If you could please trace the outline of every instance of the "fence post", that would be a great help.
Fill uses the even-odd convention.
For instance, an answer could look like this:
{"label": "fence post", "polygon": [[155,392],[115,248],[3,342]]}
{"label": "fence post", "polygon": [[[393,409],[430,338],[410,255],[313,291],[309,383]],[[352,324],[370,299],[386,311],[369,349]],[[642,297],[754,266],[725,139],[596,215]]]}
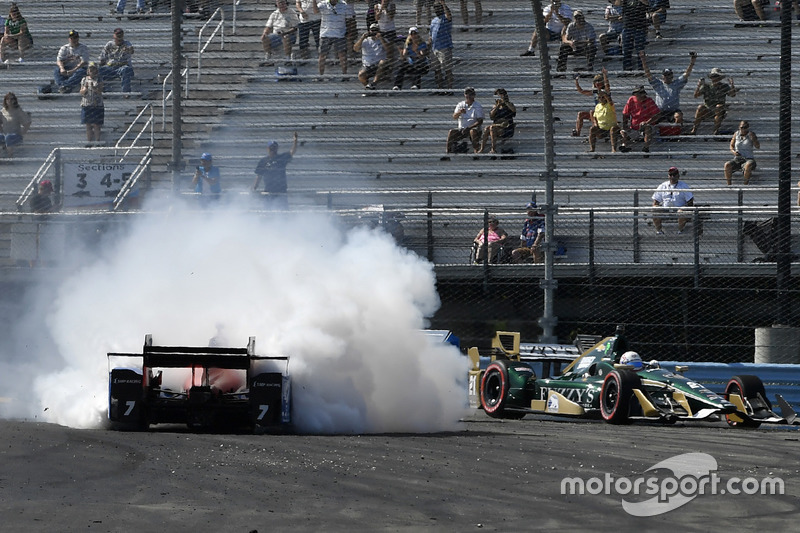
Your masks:
{"label": "fence post", "polygon": [[700,245],[699,241],[700,235],[700,219],[698,207],[694,207],[692,219],[692,230],[694,245],[694,287],[697,288],[700,286]]}
{"label": "fence post", "polygon": [[589,213],[589,251],[588,249],[589,257],[589,278],[590,284],[593,284],[595,280],[595,260],[594,256],[595,246],[595,232],[594,209],[591,209]]}
{"label": "fence post", "polygon": [[434,244],[433,229],[432,218],[433,220],[432,207],[433,202],[432,199],[432,191],[428,191],[427,205],[428,209],[427,214],[427,257],[428,261],[433,262],[434,256]]}
{"label": "fence post", "polygon": [[738,189],[738,202],[737,204],[739,208],[737,212],[737,262],[744,262],[744,245],[743,222],[743,213],[742,209],[743,203],[743,189]]}
{"label": "fence post", "polygon": [[639,192],[637,188],[634,192],[633,204],[634,206],[633,239],[633,263],[639,263],[641,259],[640,238],[638,227],[639,205]]}

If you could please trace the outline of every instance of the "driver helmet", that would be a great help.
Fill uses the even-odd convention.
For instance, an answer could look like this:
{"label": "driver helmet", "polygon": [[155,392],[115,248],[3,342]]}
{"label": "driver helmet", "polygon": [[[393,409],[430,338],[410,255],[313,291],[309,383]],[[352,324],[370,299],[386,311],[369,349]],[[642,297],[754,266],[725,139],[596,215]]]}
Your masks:
{"label": "driver helmet", "polygon": [[623,353],[620,359],[620,364],[632,366],[637,371],[643,369],[643,363],[638,353],[634,351],[628,351]]}

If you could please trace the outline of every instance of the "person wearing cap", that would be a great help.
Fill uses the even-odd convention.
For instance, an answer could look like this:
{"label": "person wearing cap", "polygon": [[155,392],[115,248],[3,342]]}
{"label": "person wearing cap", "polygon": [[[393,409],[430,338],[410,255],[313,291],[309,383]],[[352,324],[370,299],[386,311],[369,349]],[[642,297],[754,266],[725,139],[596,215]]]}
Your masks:
{"label": "person wearing cap", "polygon": [[209,153],[203,153],[200,158],[200,165],[197,166],[193,179],[192,184],[196,193],[205,194],[212,194],[217,195],[222,193],[220,181],[221,177],[219,168],[213,165],[213,156]]}
{"label": "person wearing cap", "polygon": [[436,83],[438,89],[446,89],[443,94],[452,94],[454,80],[453,75],[452,13],[444,0],[436,0],[433,6],[435,15],[431,22],[428,44],[432,52],[432,61]]}
{"label": "person wearing cap", "polygon": [[[619,55],[621,52],[621,44],[620,40],[623,28],[621,0],[608,0],[608,4],[605,9],[604,18],[608,23],[608,28],[606,32],[599,35],[598,39],[604,55],[603,61],[609,61],[612,55]],[[611,45],[612,41],[614,44],[613,49]]]}
{"label": "person wearing cap", "polygon": [[[592,90],[586,90],[582,89],[579,82],[580,76],[575,75],[575,82],[576,90],[581,94],[587,96],[594,96],[594,105],[598,103],[597,95],[601,90],[610,95],[610,85],[606,68],[604,67],[601,74],[595,75],[592,82]],[[575,127],[572,131],[572,136],[577,137],[581,135],[583,124],[586,120],[591,121],[592,114],[593,110],[587,110],[578,112],[576,119]]]}
{"label": "person wearing cap", "polygon": [[760,149],[760,143],[755,133],[750,130],[748,121],[741,121],[738,129],[732,136],[730,144],[730,150],[734,158],[724,164],[724,173],[727,185],[731,186],[732,173],[741,170],[743,171],[743,181],[744,185],[748,185],[753,171],[756,167],[756,162],[754,156],[754,149]]}
{"label": "person wearing cap", "polygon": [[270,206],[282,209],[288,209],[286,168],[296,152],[298,144],[298,135],[296,131],[293,135],[293,143],[290,152],[278,153],[279,144],[273,140],[267,143],[268,154],[259,161],[255,169],[256,179],[252,186],[253,191],[258,191],[259,185],[263,179],[264,192],[268,194],[267,201]]}
{"label": "person wearing cap", "polygon": [[53,190],[52,182],[49,180],[43,180],[39,182],[36,193],[31,196],[30,203],[31,212],[36,213],[47,213],[52,211],[54,206],[51,197]]}
{"label": "person wearing cap", "polygon": [[621,133],[622,143],[619,148],[621,152],[631,152],[630,145],[633,139],[634,135],[642,134],[644,141],[643,151],[648,153],[652,137],[652,125],[659,112],[659,110],[654,100],[648,96],[644,86],[640,85],[632,90],[632,95],[627,101],[623,110],[623,121]]}
{"label": "person wearing cap", "polygon": [[60,48],[57,56],[56,67],[54,71],[54,80],[60,93],[70,93],[75,87],[79,86],[81,81],[86,74],[86,69],[90,55],[88,47],[86,45],[79,42],[79,33],[73,29],[68,35],[69,42]]}
{"label": "person wearing cap", "polygon": [[379,25],[380,32],[384,39],[390,45],[387,51],[387,55],[390,65],[394,63],[396,56],[397,48],[395,45],[397,38],[395,19],[396,13],[396,6],[393,0],[382,0],[375,5],[375,11],[374,15],[376,21]]}
{"label": "person wearing cap", "polygon": [[713,135],[719,134],[720,127],[727,111],[726,96],[735,96],[738,92],[734,85],[733,79],[729,77],[726,84],[723,80],[723,74],[720,68],[713,67],[709,75],[710,83],[706,83],[705,79],[701,78],[694,93],[694,98],[703,97],[704,102],[697,107],[693,126],[689,134],[693,135],[696,134],[699,123],[713,114],[714,120],[714,124]]}
{"label": "person wearing cap", "polygon": [[6,56],[7,49],[10,47],[16,47],[19,52],[18,62],[23,64],[25,52],[33,46],[33,40],[28,27],[26,19],[22,16],[19,8],[16,3],[12,3],[10,7],[9,14],[4,24],[4,32],[0,41],[0,62],[7,64],[10,63]]}
{"label": "person wearing cap", "polygon": [[362,83],[366,89],[372,90],[376,89],[376,85],[385,75],[389,63],[387,59],[387,49],[391,46],[385,40],[377,23],[374,23],[369,27],[369,31],[363,34],[354,44],[354,51],[362,53],[362,67],[358,74],[358,78]]}
{"label": "person wearing cap", "polygon": [[647,11],[649,6],[648,0],[622,0],[622,22],[623,26],[622,35],[623,70],[628,70],[641,69],[641,62],[639,56],[640,52],[644,50],[647,41],[648,15]]}
{"label": "person wearing cap", "polygon": [[347,60],[346,41],[347,25],[346,18],[347,14],[346,3],[339,0],[325,0],[312,4],[312,13],[321,15],[320,40],[318,65],[320,77],[325,74],[325,62],[332,49],[339,59],[343,75],[347,75]]}
{"label": "person wearing cap", "polygon": [[453,119],[458,121],[458,128],[449,130],[447,140],[446,153],[454,153],[456,150],[456,143],[463,139],[470,139],[474,153],[479,153],[479,144],[481,139],[482,125],[484,118],[484,113],[482,107],[475,99],[475,89],[471,87],[466,87],[464,93],[465,99],[456,105],[453,115]]}
{"label": "person wearing cap", "polygon": [[684,88],[693,69],[697,56],[696,51],[689,52],[690,59],[689,64],[683,74],[674,80],[673,70],[667,68],[662,71],[662,79],[658,79],[653,76],[647,65],[645,52],[641,50],[640,55],[641,63],[646,76],[654,90],[655,96],[655,100],[660,112],[654,123],[657,123],[664,120],[669,121],[675,119],[677,114],[677,123],[683,123],[682,113],[680,109],[680,92]]}
{"label": "person wearing cap", "polygon": [[514,118],[516,115],[516,108],[509,98],[507,91],[503,88],[499,88],[494,91],[495,103],[490,111],[489,115],[493,123],[485,128],[479,152],[484,152],[488,140],[491,140],[490,154],[497,154],[497,144],[498,140],[502,143],[514,136],[515,129]]}
{"label": "person wearing cap", "polygon": [[[571,8],[559,0],[553,0],[548,4],[543,6],[542,13],[544,19],[545,27],[547,33],[546,37],[548,41],[552,41],[561,40],[563,32],[566,26],[572,22],[573,18],[573,13]],[[528,49],[519,55],[523,56],[535,56],[535,50],[538,40],[538,35],[536,29],[532,33],[530,43]]]}
{"label": "person wearing cap", "polygon": [[[473,241],[473,245],[476,249],[475,258],[476,263],[484,262],[488,251],[489,262],[497,262],[499,253],[502,247],[507,241],[508,235],[506,231],[499,226],[499,221],[496,216],[490,215],[488,219],[488,233],[482,227]],[[484,246],[484,242],[488,242],[488,246]]]}
{"label": "person wearing cap", "polygon": [[87,69],[87,74],[81,81],[80,85],[81,105],[81,123],[85,124],[87,139],[89,143],[100,141],[101,129],[104,122],[104,104],[103,97],[104,85],[99,73],[99,68],[95,62],[89,62]]}
{"label": "person wearing cap", "polygon": [[524,221],[520,236],[520,246],[512,251],[511,260],[512,263],[525,263],[530,262],[541,263],[543,259],[541,248],[545,235],[545,215],[539,210],[535,201],[531,201],[525,206],[526,212],[526,217]]}
{"label": "person wearing cap", "polygon": [[594,70],[594,66],[597,50],[596,32],[592,25],[586,21],[583,13],[580,9],[573,12],[573,21],[566,26],[562,38],[562,44],[560,45],[556,70],[560,72],[566,71],[567,61],[568,56],[573,55],[586,57],[586,65],[585,69],[590,71]]}
{"label": "person wearing cap", "polygon": [[653,208],[661,208],[654,210],[653,219],[653,224],[656,230],[656,234],[663,235],[662,220],[665,211],[674,211],[678,213],[678,234],[683,233],[684,228],[689,219],[680,208],[694,206],[694,198],[689,186],[684,181],[680,180],[680,172],[678,168],[673,166],[668,169],[669,179],[661,183],[652,196],[653,204]]}
{"label": "person wearing cap", "polygon": [[316,47],[319,48],[320,44],[320,32],[321,16],[317,13],[313,13],[313,6],[318,2],[315,0],[296,0],[295,8],[299,18],[298,29],[298,46],[301,58],[306,59],[310,59],[309,49],[310,35],[313,35]]}
{"label": "person wearing cap", "polygon": [[393,90],[401,90],[406,76],[411,76],[412,82],[411,89],[419,89],[421,85],[421,79],[430,69],[428,49],[427,43],[423,40],[417,27],[412,25],[409,30],[401,56],[400,64],[395,78]]}
{"label": "person wearing cap", "polygon": [[265,56],[265,62],[272,58],[272,48],[282,48],[286,59],[290,61],[292,47],[296,41],[297,35],[297,28],[299,24],[299,19],[296,11],[292,8],[288,7],[287,0],[275,0],[276,9],[270,15],[261,36],[261,41]]}
{"label": "person wearing cap", "polygon": [[134,53],[134,48],[132,44],[124,38],[124,30],[116,27],[113,31],[113,39],[107,42],[102,51],[99,58],[99,65],[100,75],[103,81],[116,78],[120,78],[122,92],[131,92],[131,81],[134,76],[134,71],[132,65],[132,56]]}

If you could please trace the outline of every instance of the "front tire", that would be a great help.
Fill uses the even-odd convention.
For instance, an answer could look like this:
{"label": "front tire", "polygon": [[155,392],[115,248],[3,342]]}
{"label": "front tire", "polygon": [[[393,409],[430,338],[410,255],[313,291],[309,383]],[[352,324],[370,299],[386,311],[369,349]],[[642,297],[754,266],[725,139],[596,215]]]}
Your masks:
{"label": "front tire", "polygon": [[621,369],[612,371],[606,376],[601,390],[600,407],[602,416],[605,421],[614,424],[625,424],[629,422],[629,413],[633,394],[633,390],[641,387],[641,381],[638,375],[628,370]]}
{"label": "front tire", "polygon": [[515,419],[519,419],[525,416],[524,412],[506,410],[510,387],[508,368],[506,361],[502,360],[496,360],[489,365],[483,375],[481,380],[480,395],[481,406],[488,415],[494,418]]}
{"label": "front tire", "polygon": [[[771,408],[771,404],[767,398],[763,383],[757,376],[749,375],[739,375],[731,378],[726,386],[725,393],[725,398],[728,400],[731,394],[739,395],[746,404],[748,399],[755,399],[759,395],[766,401],[767,406]],[[731,427],[744,428],[757,428],[762,424],[748,417],[741,422],[731,419],[729,415],[726,415],[726,421]],[[750,415],[753,413],[745,413],[745,415]]]}

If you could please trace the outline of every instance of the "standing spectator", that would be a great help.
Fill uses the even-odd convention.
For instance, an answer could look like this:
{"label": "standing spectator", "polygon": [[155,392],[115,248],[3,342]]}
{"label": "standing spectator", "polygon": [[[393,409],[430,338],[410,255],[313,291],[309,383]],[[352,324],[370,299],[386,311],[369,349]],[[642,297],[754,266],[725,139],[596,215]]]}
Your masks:
{"label": "standing spectator", "polygon": [[[549,41],[561,40],[564,28],[572,21],[573,15],[571,8],[567,5],[561,3],[561,0],[552,0],[552,3],[543,7],[542,12],[544,18],[545,28],[548,34],[546,39]],[[527,50],[520,55],[522,56],[535,56],[535,49],[538,39],[537,31],[534,30],[531,37],[530,44]]]}
{"label": "standing spectator", "polygon": [[428,49],[427,45],[422,39],[416,26],[413,26],[409,28],[403,51],[401,55],[401,62],[395,80],[393,90],[401,90],[406,75],[412,76],[412,84],[411,89],[419,89],[421,85],[421,78],[428,72],[429,68]]}
{"label": "standing spectator", "polygon": [[734,10],[742,21],[754,21],[759,20],[763,21],[767,19],[766,14],[764,13],[761,0],[734,0]]}
{"label": "standing spectator", "polygon": [[660,184],[652,196],[654,209],[653,222],[657,235],[663,235],[662,222],[663,214],[673,212],[678,213],[678,234],[683,233],[684,228],[689,219],[687,216],[680,216],[684,211],[678,208],[694,205],[694,198],[689,186],[683,181],[679,179],[680,175],[679,169],[673,166],[668,171],[669,179]]}
{"label": "standing spectator", "polygon": [[641,51],[640,58],[645,74],[654,90],[656,103],[659,108],[660,112],[654,123],[672,120],[682,124],[683,120],[683,116],[680,108],[680,92],[686,84],[690,75],[696,60],[697,55],[695,51],[689,52],[690,57],[690,61],[688,66],[684,73],[675,80],[672,70],[668,68],[663,70],[661,80],[654,77],[647,66],[645,52]]}
{"label": "standing spectator", "polygon": [[453,63],[452,18],[451,12],[444,0],[435,0],[434,6],[435,17],[431,22],[429,42],[433,55],[432,62],[435,58],[434,68],[435,78],[438,89],[447,89],[446,93],[451,93],[453,86],[453,73],[452,69]]}
{"label": "standing spectator", "polygon": [[101,128],[104,123],[104,107],[103,94],[104,84],[99,74],[99,70],[95,62],[90,62],[87,69],[87,74],[81,81],[80,87],[81,101],[81,123],[85,125],[86,129],[87,141],[92,142],[100,141]]}
{"label": "standing spectator", "polygon": [[299,23],[299,19],[296,12],[293,8],[288,7],[287,0],[276,0],[275,4],[277,9],[271,13],[266,24],[261,37],[262,46],[265,53],[265,60],[268,61],[272,56],[272,49],[282,47],[286,59],[291,60],[292,48],[296,41],[297,29]]}
{"label": "standing spectator", "polygon": [[[648,22],[647,18],[648,0],[623,0],[622,7],[622,18],[623,26],[622,37],[623,69],[628,70],[641,69],[641,62],[639,58],[639,53],[645,49]],[[636,65],[634,65],[634,57],[636,60]]]}
{"label": "standing spectator", "polygon": [[354,51],[362,53],[362,68],[358,74],[358,78],[362,83],[366,89],[374,90],[377,84],[384,76],[386,72],[388,63],[386,50],[389,46],[380,32],[378,23],[374,23],[369,29],[369,31],[363,34],[354,45]]}
{"label": "standing spectator", "polygon": [[623,110],[623,124],[621,134],[623,143],[620,147],[620,151],[625,152],[631,152],[630,145],[635,135],[642,134],[644,141],[643,152],[648,153],[652,137],[652,125],[659,112],[659,110],[654,100],[648,96],[644,87],[640,85],[634,89]]}
{"label": "standing spectator", "polygon": [[695,134],[701,121],[713,114],[714,120],[714,124],[713,135],[719,134],[719,129],[727,111],[726,96],[735,96],[738,92],[734,85],[733,79],[728,77],[728,83],[723,82],[723,72],[717,67],[711,69],[709,76],[711,83],[706,83],[704,78],[700,79],[697,87],[694,93],[694,98],[703,97],[704,103],[699,105],[696,110],[693,127],[690,132],[691,136]]}
{"label": "standing spectator", "polygon": [[9,157],[13,156],[14,147],[21,144],[24,136],[27,132],[31,124],[31,117],[30,113],[23,111],[19,104],[15,93],[10,92],[5,95],[3,102],[3,107],[0,113],[0,132],[3,136],[4,146]]}
{"label": "standing spectator", "polygon": [[320,29],[321,17],[318,13],[314,13],[312,6],[316,4],[316,0],[296,0],[296,10],[299,19],[298,28],[298,46],[300,53],[301,59],[309,59],[310,55],[308,50],[311,35],[313,35],[316,47],[319,48],[320,44]]}
{"label": "standing spectator", "polygon": [[72,92],[73,88],[79,86],[82,79],[86,76],[89,55],[89,51],[87,46],[79,42],[79,33],[73,30],[68,33],[69,42],[61,47],[57,56],[57,66],[54,71],[54,79],[59,88],[59,93],[68,93]]}
{"label": "standing spectator", "polygon": [[121,88],[123,92],[131,92],[131,81],[134,75],[131,58],[134,53],[134,47],[130,42],[124,39],[124,32],[122,28],[115,28],[113,31],[113,39],[106,44],[103,49],[100,56],[100,67],[99,72],[103,81],[116,78],[121,78]]}
{"label": "standing spectator", "polygon": [[387,51],[387,57],[390,68],[393,67],[397,56],[397,37],[395,21],[396,10],[396,6],[393,0],[381,0],[380,5],[376,5],[376,19],[380,29],[380,32],[388,45]]}
{"label": "standing spectator", "polygon": [[357,17],[356,14],[355,9],[352,3],[342,3],[345,11],[346,41],[346,51],[354,60],[358,59],[353,47],[357,37],[358,31]]}
{"label": "standing spectator", "polygon": [[[621,0],[608,0],[609,4],[605,7],[604,19],[609,22],[607,31],[599,36],[600,43],[604,56],[603,62],[609,60],[611,55],[616,55],[620,54],[620,40],[623,29],[623,22]],[[613,41],[614,49],[610,46]]]}
{"label": "standing spectator", "polygon": [[730,144],[730,150],[735,158],[725,163],[724,168],[724,173],[727,185],[731,186],[732,172],[743,170],[743,181],[744,185],[748,185],[753,171],[756,167],[756,162],[754,156],[754,149],[760,149],[760,144],[756,134],[749,129],[749,123],[746,121],[741,121],[739,125],[738,131],[733,134]]}
{"label": "standing spectator", "polygon": [[470,139],[474,153],[479,153],[479,145],[481,138],[482,125],[484,118],[484,113],[481,105],[475,101],[475,89],[471,87],[467,87],[464,91],[464,95],[465,99],[456,105],[452,118],[458,121],[458,128],[450,130],[448,134],[446,152],[453,153],[456,151],[456,143],[463,139]]}
{"label": "standing spectator", "polygon": [[490,153],[494,154],[497,153],[497,140],[503,142],[507,139],[513,137],[515,127],[514,118],[516,115],[516,108],[509,98],[507,91],[503,88],[499,88],[494,91],[495,99],[495,103],[491,110],[489,115],[493,122],[491,125],[485,128],[481,146],[479,151],[483,152],[486,146],[487,140],[491,139],[491,146]]}
{"label": "standing spectator", "polygon": [[[575,10],[573,13],[574,20],[566,26],[562,39],[557,62],[557,71],[562,72],[566,70],[567,58],[570,55],[579,55],[586,57],[586,70],[590,71],[594,70],[594,63],[597,51],[596,33],[592,25],[585,20],[582,10]],[[582,68],[578,68],[575,70],[582,70]]]}
{"label": "standing spectator", "polygon": [[[468,0],[460,0],[460,10],[461,14],[462,22],[464,26],[469,26]],[[474,5],[475,17],[475,22],[478,26],[482,23],[482,5],[481,0],[473,0]],[[466,31],[469,29],[463,26],[462,31]],[[475,31],[481,31],[481,28],[475,28]]]}
{"label": "standing spectator", "polygon": [[[124,14],[124,11],[128,0],[117,0],[116,8],[112,10],[112,14],[120,15]],[[145,0],[137,0],[137,6],[135,14],[143,14],[147,13],[146,5]],[[118,19],[121,17],[117,17]]]}
{"label": "standing spectator", "polygon": [[257,177],[253,185],[253,190],[257,191],[260,183],[263,179],[264,185],[264,192],[269,194],[266,201],[270,206],[280,209],[288,209],[286,167],[293,157],[296,151],[298,143],[298,136],[296,131],[293,135],[293,144],[290,152],[278,153],[278,144],[275,140],[267,142],[268,155],[259,161],[255,170]]}
{"label": "standing spectator", "polygon": [[[431,11],[433,4],[433,0],[414,0],[415,11],[416,15],[415,22],[415,26],[429,26],[432,20]],[[426,16],[423,19],[423,10]]]}
{"label": "standing spectator", "polygon": [[347,75],[347,59],[345,38],[346,34],[346,4],[337,0],[324,0],[320,2],[312,4],[312,11],[316,14],[321,14],[321,26],[320,33],[321,41],[319,49],[319,59],[318,64],[320,77],[325,74],[325,62],[329,53],[333,49],[339,59],[343,75]]}
{"label": "standing spectator", "polygon": [[520,236],[520,247],[512,250],[511,263],[525,263],[530,262],[541,263],[543,259],[541,249],[541,244],[545,236],[545,216],[537,207],[537,203],[532,201],[526,205],[527,215]]}
{"label": "standing spectator", "polygon": [[[507,232],[499,226],[499,220],[493,215],[488,218],[488,233],[482,228],[474,238],[473,245],[477,247],[475,258],[475,263],[482,263],[488,255],[489,261],[493,263],[497,261],[501,247],[506,243],[508,236]],[[484,242],[488,242],[488,246],[484,246]],[[488,254],[485,251],[488,247]]]}
{"label": "standing spectator", "polygon": [[666,20],[667,16],[667,9],[671,8],[669,0],[649,0],[649,4],[648,17],[651,21],[654,29],[656,39],[662,39],[661,26]]}
{"label": "standing spectator", "polygon": [[[607,71],[604,67],[602,73],[594,76],[592,90],[585,90],[581,88],[579,81],[579,75],[575,75],[575,83],[577,91],[581,94],[587,96],[594,96],[596,106],[598,102],[597,95],[600,91],[604,91],[609,95],[611,94]],[[577,114],[575,129],[572,130],[572,136],[577,137],[581,135],[583,124],[585,120],[591,120],[593,110],[581,111]]]}
{"label": "standing spectator", "polygon": [[192,183],[195,187],[195,192],[202,194],[213,194],[217,195],[221,193],[220,174],[219,168],[213,165],[213,156],[209,153],[203,153],[200,159],[200,163],[196,168]]}
{"label": "standing spectator", "polygon": [[592,120],[593,124],[590,130],[589,139],[590,148],[589,152],[595,152],[596,141],[598,138],[607,134],[610,138],[611,148],[611,152],[616,152],[617,140],[617,136],[620,132],[620,128],[618,123],[616,110],[610,94],[600,91],[597,96],[598,101],[592,115]]}
{"label": "standing spectator", "polygon": [[53,190],[52,182],[49,180],[41,180],[38,185],[37,192],[31,196],[30,203],[31,212],[36,213],[48,213],[53,211],[54,206],[51,197]]}
{"label": "standing spectator", "polygon": [[33,46],[33,40],[26,21],[22,16],[19,8],[16,3],[12,3],[9,11],[9,15],[4,24],[4,33],[2,39],[0,39],[0,62],[8,64],[9,62],[6,56],[6,52],[9,47],[16,46],[19,52],[18,63],[24,63],[24,53]]}

